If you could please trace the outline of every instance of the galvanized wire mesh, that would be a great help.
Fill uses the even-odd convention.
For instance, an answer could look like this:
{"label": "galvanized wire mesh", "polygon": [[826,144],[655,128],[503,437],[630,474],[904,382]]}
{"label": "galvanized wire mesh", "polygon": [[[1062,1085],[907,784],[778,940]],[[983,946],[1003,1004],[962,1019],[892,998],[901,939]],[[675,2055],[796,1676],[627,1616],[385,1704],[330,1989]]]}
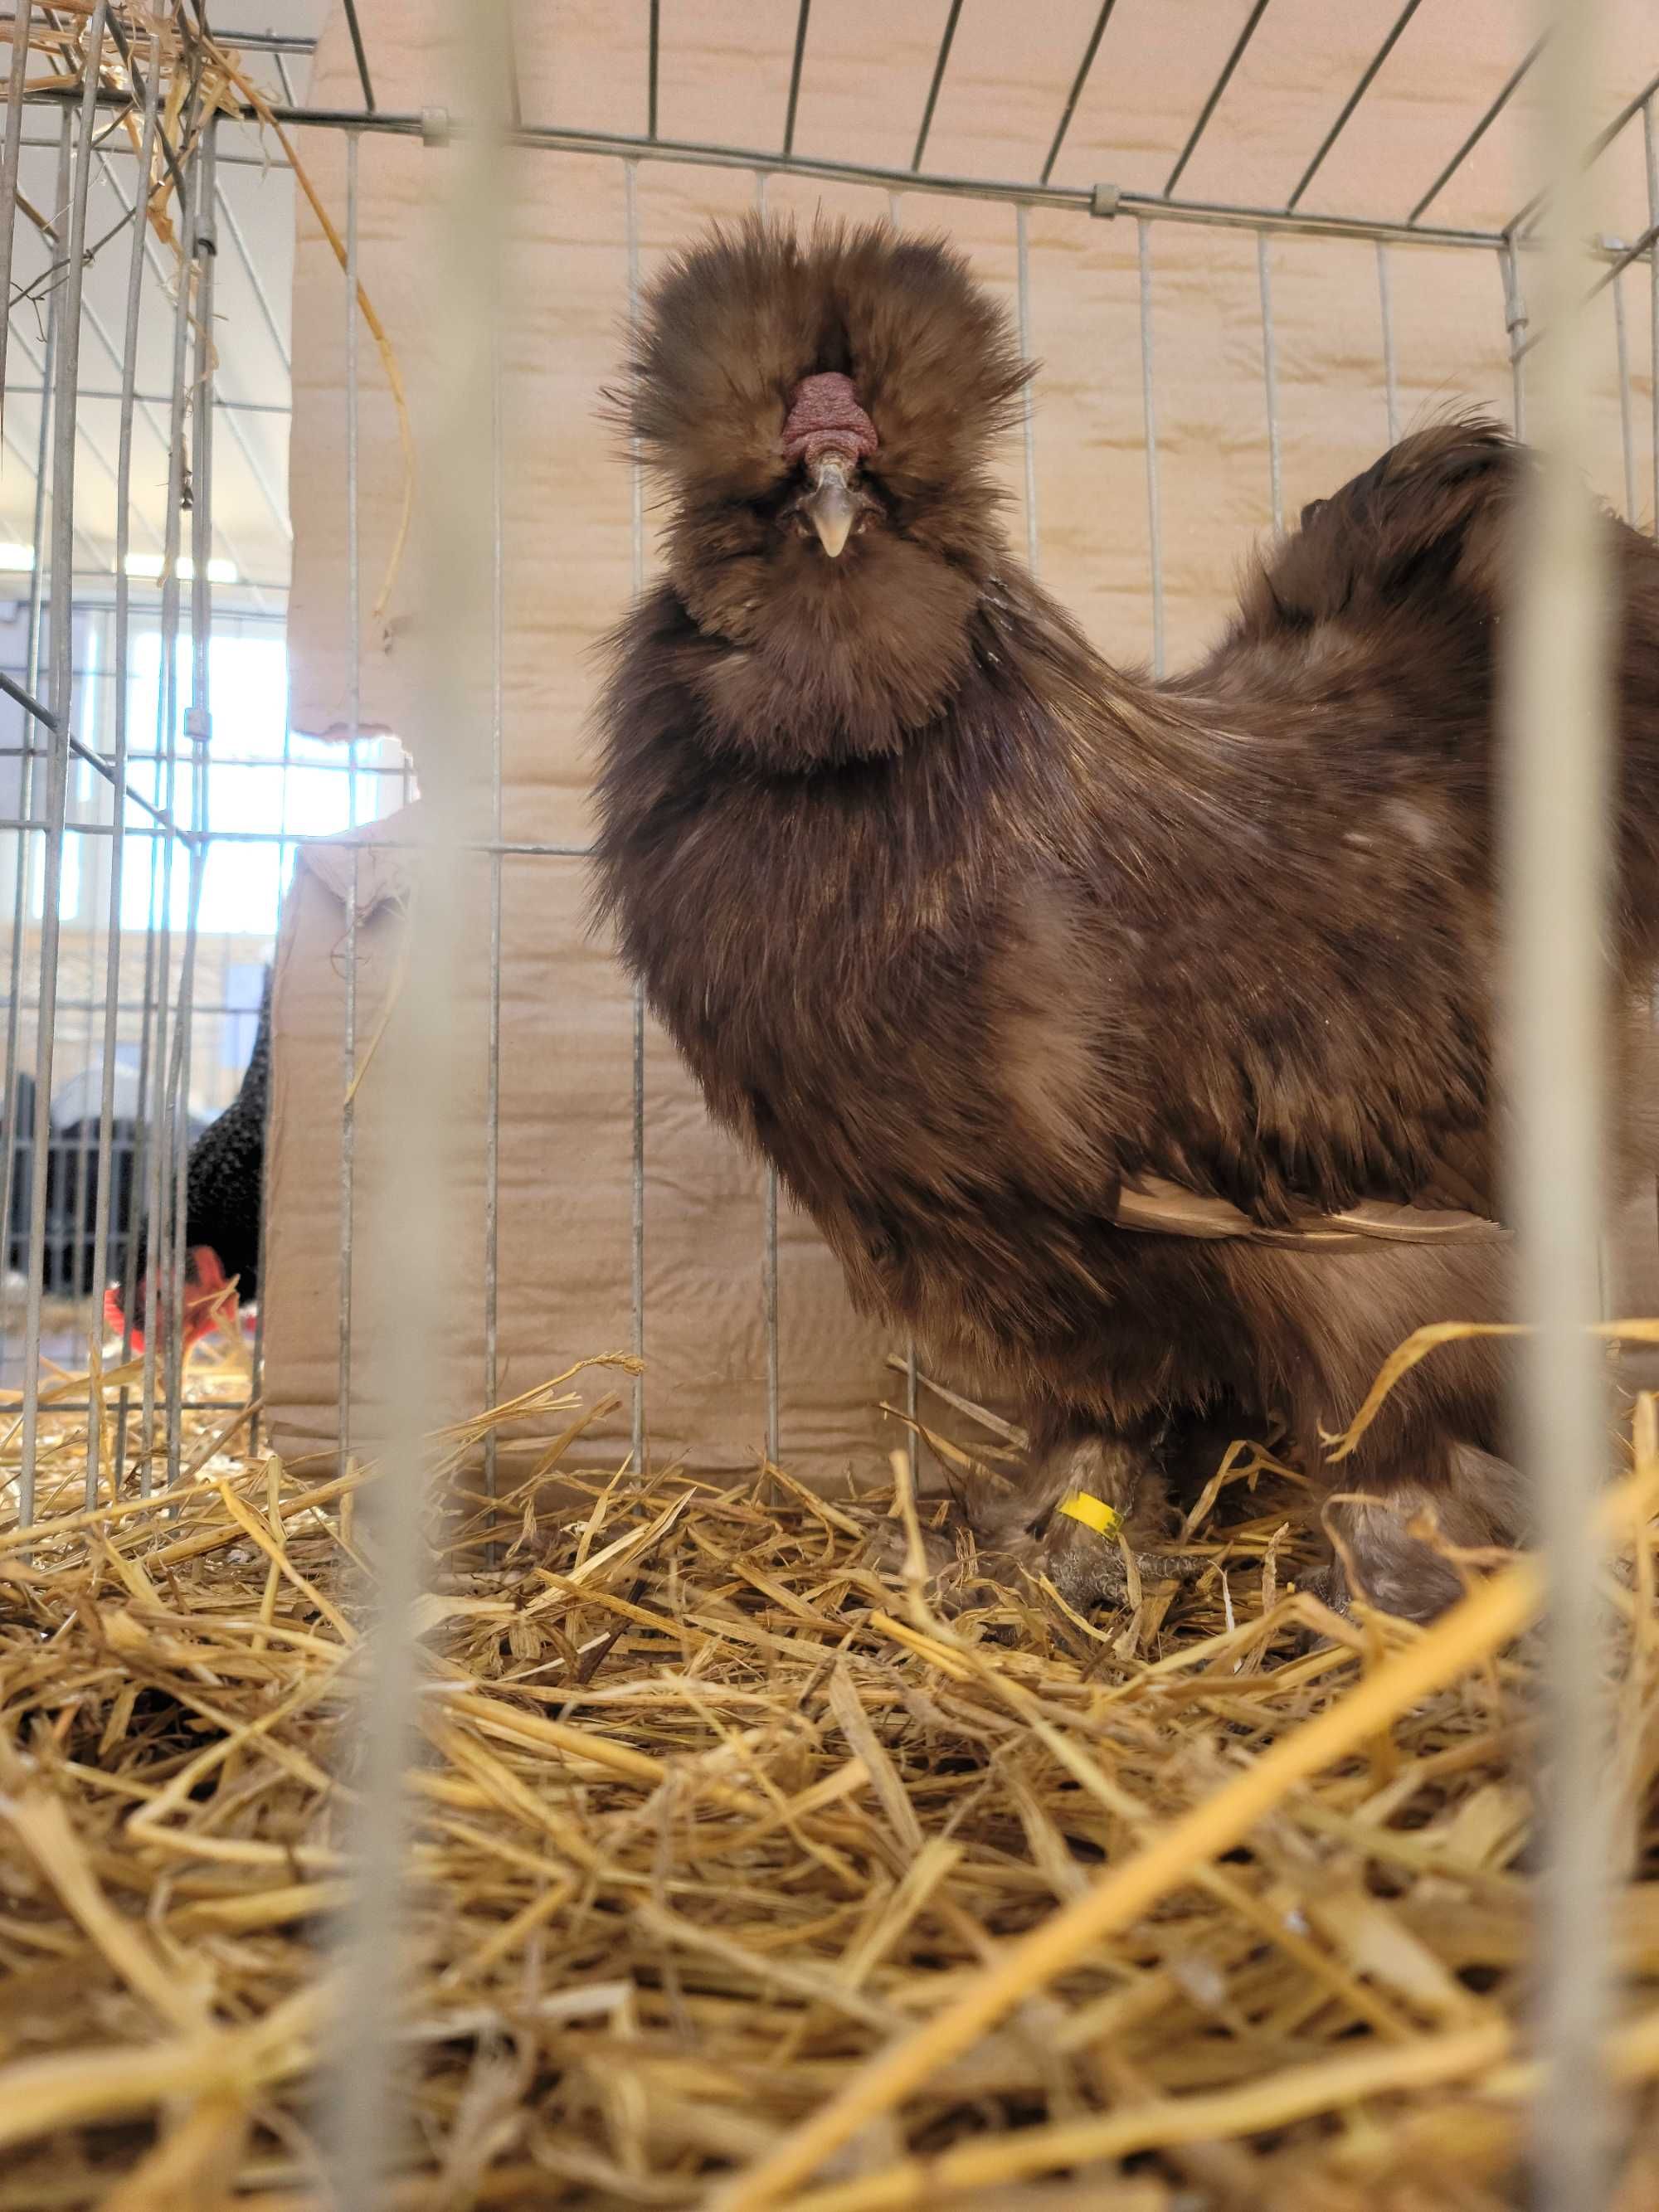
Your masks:
{"label": "galvanized wire mesh", "polygon": [[[42,1359],[95,1327],[91,1300],[120,1279],[131,1315],[137,1227],[148,1224],[142,1372],[123,1389],[106,1465],[94,1422],[88,1502],[112,1482],[178,1481],[186,1406],[175,1325],[185,1270],[181,1181],[191,1131],[223,1103],[237,1073],[221,1032],[248,1037],[246,992],[233,996],[234,952],[250,968],[269,956],[281,906],[248,930],[204,928],[202,908],[216,853],[274,851],[280,888],[295,837],[287,811],[294,743],[284,732],[278,756],[255,763],[276,793],[263,826],[220,820],[214,780],[237,767],[214,743],[215,645],[281,623],[281,589],[257,578],[228,605],[216,583],[216,562],[250,573],[237,547],[215,527],[222,429],[258,483],[277,527],[292,535],[252,409],[216,392],[212,342],[216,269],[228,242],[285,368],[286,326],[223,182],[228,169],[258,160],[252,118],[198,98],[203,27],[191,9],[164,9],[160,24],[114,0],[64,20],[21,0],[12,24],[1,187],[0,257],[12,303],[0,372],[5,381],[6,513],[27,515],[27,559],[1,672],[6,702],[0,819],[9,878],[0,1251],[7,1269],[5,1378],[21,1394],[18,1407],[20,1522],[32,1520]],[[641,39],[647,129],[642,136],[521,112],[510,65],[503,132],[519,145],[616,158],[624,165],[627,297],[637,307],[641,260],[636,181],[642,163],[752,170],[758,206],[780,174],[884,189],[896,222],[912,195],[971,198],[1011,209],[1021,341],[1030,343],[1031,216],[1049,210],[1136,224],[1151,610],[1155,671],[1165,659],[1157,295],[1159,240],[1168,226],[1210,228],[1255,241],[1260,309],[1262,470],[1274,525],[1285,520],[1273,285],[1278,258],[1323,238],[1374,256],[1380,313],[1378,382],[1388,435],[1401,429],[1395,289],[1409,282],[1410,248],[1466,252],[1509,339],[1514,420],[1525,431],[1529,360],[1575,289],[1610,289],[1622,413],[1625,507],[1641,507],[1628,285],[1645,276],[1659,355],[1657,75],[1601,125],[1591,142],[1601,156],[1639,123],[1647,171],[1646,227],[1627,242],[1583,242],[1577,229],[1552,261],[1534,251],[1553,214],[1584,214],[1559,179],[1596,118],[1559,102],[1553,191],[1535,191],[1500,230],[1439,226],[1427,218],[1522,88],[1566,83],[1595,10],[1556,9],[1555,43],[1530,46],[1435,176],[1413,185],[1406,213],[1324,214],[1307,204],[1420,1],[1384,13],[1373,52],[1353,82],[1333,87],[1332,120],[1275,208],[1182,198],[1179,187],[1202,143],[1225,129],[1229,93],[1271,0],[1254,0],[1179,149],[1162,192],[1054,178],[1111,26],[1104,0],[1057,110],[1036,173],[1024,178],[942,174],[924,165],[963,11],[945,13],[908,167],[884,169],[797,145],[802,88],[811,82],[814,13],[802,0],[793,21],[787,107],[777,147],[678,141],[659,132],[663,86],[660,9],[650,0]],[[360,164],[386,138],[483,131],[482,112],[458,88],[453,116],[389,112],[376,102],[373,52],[347,8],[362,105],[337,112],[296,105],[292,70],[309,43],[251,33],[217,35],[265,70],[274,110],[287,124],[345,132],[345,453],[352,682],[343,757],[304,772],[341,778],[348,830],[387,810],[408,788],[396,751],[362,732],[358,310]],[[489,792],[460,843],[489,856],[489,1026],[483,1401],[498,1385],[501,866],[507,857],[567,864],[579,848],[506,836],[503,816],[500,356],[471,418],[489,425],[485,475],[493,488],[485,647],[489,665]],[[348,904],[341,1050],[345,1092],[339,1190],[341,1376],[363,1292],[351,1079],[358,1065],[356,899]],[[1534,1121],[1571,1205],[1556,1224],[1554,1284],[1562,1250],[1583,1257],[1598,1121],[1584,1066],[1558,1090],[1559,1119]],[[1547,1442],[1552,1464],[1575,1455],[1588,1480],[1598,1455],[1574,1349],[1590,1293],[1557,1311],[1534,1369],[1533,1414],[1569,1406]],[[632,1204],[626,1249],[634,1350],[646,1353],[646,1010],[632,1005]],[[1589,2145],[1596,2009],[1560,2004],[1564,2093],[1551,2108],[1552,2142]],[[765,1448],[787,1452],[779,1368],[778,1187],[769,1174],[757,1224],[765,1346]],[[1523,999],[1589,972],[1594,900],[1583,905],[1574,950],[1522,930]],[[370,2187],[390,2085],[346,2105],[347,2168]],[[1588,1612],[1577,1609],[1561,1664],[1572,1675],[1558,1716],[1558,1744],[1586,1723]],[[408,1573],[387,1624],[381,1714],[398,1745]],[[365,2034],[392,2002],[383,1948],[387,1924],[368,1914],[359,1973],[380,1975],[356,2020]],[[115,329],[88,297],[88,250],[125,258],[122,323]],[[1540,659],[1559,719],[1584,714],[1590,675],[1560,655]],[[1593,2149],[1547,2166],[1558,2203],[1588,2205],[1600,2183]],[[1029,398],[1023,429],[1025,554],[1042,564],[1036,434]],[[150,179],[171,173],[179,252],[134,214]],[[1516,848],[1518,916],[1536,909],[1549,839]],[[137,450],[166,456],[160,532],[135,490]],[[88,471],[113,484],[112,531],[95,532],[83,513]],[[1571,364],[1556,356],[1548,426],[1564,439],[1571,418]],[[155,640],[153,696],[141,687],[149,720],[135,726],[134,639]],[[58,47],[60,83],[37,82],[27,40],[74,31]],[[1540,803],[1558,824],[1565,805],[1559,752],[1538,769]],[[127,214],[111,238],[88,240],[94,183]],[[634,580],[646,572],[645,514],[637,467],[629,490]],[[394,1814],[364,1829],[392,1881],[399,1829]],[[162,128],[162,80],[182,72],[188,91],[181,122]],[[53,1116],[65,1075],[91,1083],[73,1123]],[[1569,1557],[1583,1492],[1553,1528],[1558,1561]],[[648,1397],[635,1383],[631,1436],[637,1453],[647,1436]],[[349,1394],[339,1409],[342,1457],[361,1442]],[[1659,502],[1659,382],[1652,393],[1653,496]],[[1562,1944],[1600,1940],[1571,1915],[1559,1921]],[[21,219],[19,191],[47,209],[44,230]],[[376,1770],[380,1806],[396,1790],[397,1759]],[[909,1411],[918,1392],[916,1357],[906,1347]],[[419,1425],[392,1441],[413,1462]],[[133,133],[111,133],[112,117],[133,118]]]}

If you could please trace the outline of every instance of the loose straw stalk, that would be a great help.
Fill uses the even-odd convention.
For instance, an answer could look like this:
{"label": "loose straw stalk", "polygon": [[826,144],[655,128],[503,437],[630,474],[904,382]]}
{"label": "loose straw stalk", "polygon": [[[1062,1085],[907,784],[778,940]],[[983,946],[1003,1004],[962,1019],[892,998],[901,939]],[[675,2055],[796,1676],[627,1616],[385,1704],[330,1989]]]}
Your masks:
{"label": "loose straw stalk", "polygon": [[[1123,2160],[1146,2155],[1149,2208],[1174,2181],[1248,2202],[1322,2204],[1383,2185],[1435,2196],[1445,2174],[1502,2192],[1518,2112],[1540,2078],[1528,2051],[1528,1650],[1492,1656],[1537,1603],[1533,1565],[1499,1574],[1431,1634],[1374,1621],[1340,1647],[1288,1656],[1304,1601],[1278,1594],[1315,1556],[1297,1485],[1217,1484],[1191,1534],[1224,1560],[1228,1587],[1146,1588],[1140,1629],[1074,1621],[1030,1591],[994,1590],[945,1619],[902,1571],[893,1513],[926,1527],[903,1462],[890,1489],[828,1504],[792,1477],[710,1480],[633,1466],[612,1392],[617,1355],[547,1379],[430,1440],[439,1495],[422,1531],[443,1563],[413,1627],[423,1753],[407,1773],[412,1938],[391,2036],[419,2118],[397,2202],[540,2203],[550,2191],[690,2211],[726,2200],[845,2212],[969,2198],[1011,2203],[1022,2178],[1080,2166],[1103,2203]],[[279,2148],[312,2122],[336,1996],[319,1990],[318,1927],[354,1890],[342,1838],[365,1777],[349,1751],[365,1602],[334,1508],[385,1483],[373,1466],[316,1486],[269,1453],[234,1465],[222,1448],[246,1382],[194,1352],[189,1453],[208,1470],[179,1493],[83,1508],[89,1418],[48,1410],[33,1529],[0,1534],[0,1707],[22,1722],[0,1783],[15,1872],[3,1941],[19,2050],[0,2067],[1,2202],[125,2212],[215,2190],[282,2212],[322,2212],[315,2185]],[[1628,1787],[1632,1848],[1615,1897],[1622,1953],[1645,1983],[1659,1973],[1650,1761],[1656,1407],[1642,1401],[1633,1479],[1608,1504],[1640,1536],[1631,1583],[1607,1584],[1632,1653],[1614,1760]],[[1659,2017],[1616,2033],[1610,2070],[1629,2082],[1659,2074]],[[866,2170],[811,2174],[852,2126]],[[495,1431],[500,1495],[476,1490],[477,1456]],[[1214,1855],[1249,1835],[1249,1859],[1218,1869]]]}
{"label": "loose straw stalk", "polygon": [[1016,1945],[955,2002],[873,2062],[820,2112],[715,2201],[722,2212],[755,2212],[780,2204],[858,2131],[889,2112],[1027,1998],[1076,1963],[1079,1956],[1134,1920],[1198,1870],[1237,1844],[1297,1786],[1360,1747],[1420,1699],[1463,1674],[1530,1624],[1540,1601],[1541,1582],[1534,1563],[1522,1559],[1472,1593],[1422,1638],[1389,1658],[1346,1697],[1281,1740],[1245,1771]]}

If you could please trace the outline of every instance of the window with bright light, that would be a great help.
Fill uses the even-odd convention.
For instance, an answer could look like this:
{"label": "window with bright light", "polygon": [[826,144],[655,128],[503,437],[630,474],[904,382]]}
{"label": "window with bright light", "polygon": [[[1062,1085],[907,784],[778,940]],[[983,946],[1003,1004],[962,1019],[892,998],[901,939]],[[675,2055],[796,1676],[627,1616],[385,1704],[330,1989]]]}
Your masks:
{"label": "window with bright light", "polygon": [[[205,802],[210,835],[198,925],[204,933],[268,935],[276,929],[281,891],[294,861],[293,841],[328,836],[392,811],[404,801],[401,779],[375,764],[399,757],[395,745],[381,738],[360,740],[355,774],[344,744],[302,738],[288,731],[286,647],[279,635],[216,635],[210,646],[209,675],[212,729]],[[173,850],[170,885],[163,896],[164,840],[144,836],[126,842],[121,902],[123,927],[142,931],[166,921],[175,929],[187,921],[190,884],[190,856],[181,846]],[[162,643],[158,631],[134,633],[130,662],[128,743],[132,753],[156,752]],[[131,787],[189,826],[195,802],[190,760],[134,760],[128,773]],[[177,678],[180,721],[191,695],[191,653],[188,639],[179,640]],[[126,817],[130,827],[146,817],[130,800]]]}

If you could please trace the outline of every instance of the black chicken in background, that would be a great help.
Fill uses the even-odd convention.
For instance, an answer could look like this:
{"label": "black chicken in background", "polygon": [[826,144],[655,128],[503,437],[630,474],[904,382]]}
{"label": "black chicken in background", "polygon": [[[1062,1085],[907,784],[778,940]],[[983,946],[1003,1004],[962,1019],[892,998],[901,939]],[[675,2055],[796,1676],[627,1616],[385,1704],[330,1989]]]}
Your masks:
{"label": "black chicken in background", "polygon": [[[81,1298],[95,1290],[95,1227],[101,1170],[101,1114],[97,1109],[102,1072],[96,1063],[53,1095],[46,1172],[46,1224],[41,1286],[48,1297]],[[134,1109],[132,1078],[118,1065],[108,1147],[110,1191],[106,1264],[109,1274],[124,1279],[137,1197],[141,1128]],[[35,1078],[21,1070],[16,1078],[13,1139],[0,1119],[0,1150],[9,1152],[12,1182],[4,1265],[11,1287],[20,1289],[27,1278],[35,1147]]]}
{"label": "black chicken in background", "polygon": [[[95,1230],[100,1173],[100,1118],[96,1115],[53,1127],[47,1164],[47,1220],[45,1286],[47,1295],[84,1298],[94,1291]],[[111,1123],[108,1270],[118,1279],[125,1278],[129,1243],[137,1215],[143,1210],[137,1173],[142,1150],[139,1124],[131,1116],[117,1116]],[[21,1215],[25,1259],[27,1242],[27,1193]]]}
{"label": "black chicken in background", "polygon": [[[254,1047],[235,1100],[197,1138],[187,1157],[185,1222],[185,1267],[184,1341],[188,1347],[258,1297],[264,1132],[269,1091],[272,971],[266,970]],[[139,1222],[131,1342],[140,1351],[143,1344],[143,1318],[148,1305],[146,1229]],[[110,1286],[105,1298],[105,1320],[112,1333],[125,1329],[126,1319],[119,1284]]]}
{"label": "black chicken in background", "polygon": [[27,1269],[36,1087],[33,1076],[21,1069],[17,1073],[11,1103],[11,1116],[16,1134],[11,1145],[11,1186],[5,1261],[7,1274],[21,1282]]}

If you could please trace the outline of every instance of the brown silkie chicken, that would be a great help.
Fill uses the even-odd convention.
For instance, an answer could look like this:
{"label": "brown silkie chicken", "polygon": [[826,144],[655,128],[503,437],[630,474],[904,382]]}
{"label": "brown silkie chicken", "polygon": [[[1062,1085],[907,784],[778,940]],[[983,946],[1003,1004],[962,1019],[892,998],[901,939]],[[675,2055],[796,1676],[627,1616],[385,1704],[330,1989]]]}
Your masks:
{"label": "brown silkie chicken", "polygon": [[[1249,574],[1228,634],[1200,667],[1166,684],[1109,665],[1009,551],[985,465],[1027,376],[1002,314],[946,246],[880,227],[811,236],[753,223],[686,252],[653,288],[631,358],[624,418],[666,496],[668,574],[619,629],[605,706],[599,903],[720,1119],[770,1159],[837,1252],[857,1302],[1024,1405],[1034,1449],[1017,1506],[978,1517],[994,1552],[1044,1563],[1074,1603],[1121,1591],[1119,1532],[1154,1545],[1168,1478],[1206,1441],[1276,1419],[1310,1472],[1395,1345],[1422,1322],[1501,1317],[1509,1264],[1494,1204],[1494,647],[1523,452],[1490,422],[1462,419],[1407,438],[1271,547]],[[1342,1604],[1345,1566],[1374,1605],[1425,1619],[1461,1587],[1440,1544],[1510,1543],[1524,1534],[1521,1484],[1504,1458],[1502,1347],[1468,1340],[1418,1366],[1343,1466],[1325,1594]],[[1653,1097],[1645,984],[1659,936],[1659,551],[1609,517],[1620,605],[1614,1096]],[[1627,1189],[1656,1149],[1632,1115],[1616,1133],[1614,1180]],[[1082,1520],[1056,1510],[1066,1490],[1097,1500]]]}

